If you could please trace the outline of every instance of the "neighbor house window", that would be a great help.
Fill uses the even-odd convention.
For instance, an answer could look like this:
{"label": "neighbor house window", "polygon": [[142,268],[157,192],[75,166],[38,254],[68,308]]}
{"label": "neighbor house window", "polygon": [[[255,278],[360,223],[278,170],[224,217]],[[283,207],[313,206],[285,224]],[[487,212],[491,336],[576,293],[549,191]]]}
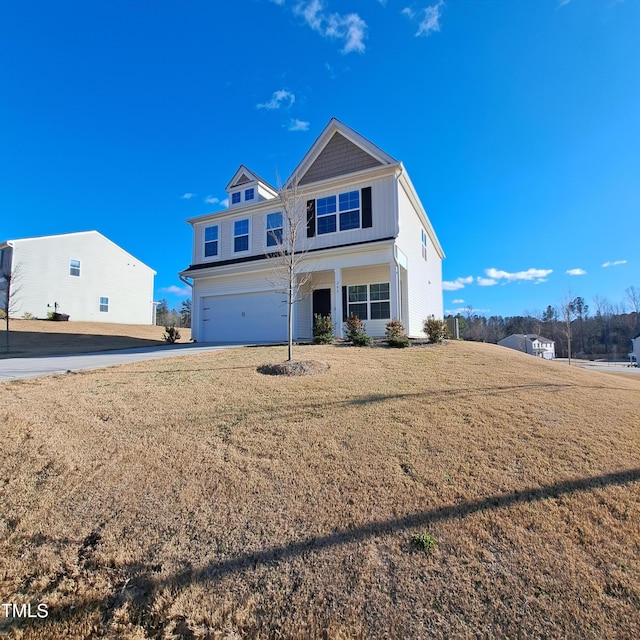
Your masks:
{"label": "neighbor house window", "polygon": [[254,188],[250,188],[245,190],[245,201],[252,200],[254,199]]}
{"label": "neighbor house window", "polygon": [[100,297],[99,311],[101,312],[105,312],[105,313],[109,311],[109,298],[107,297]]}
{"label": "neighbor house window", "polygon": [[71,276],[80,276],[80,264],[81,264],[79,260],[71,259],[70,262],[70,268],[69,272]]}
{"label": "neighbor house window", "polygon": [[336,196],[331,196],[317,199],[316,209],[317,223],[317,231],[318,235],[335,232],[337,227],[336,222]]}
{"label": "neighbor house window", "polygon": [[421,231],[422,252],[422,256],[424,260],[427,260],[427,235],[423,228]]}
{"label": "neighbor house window", "polygon": [[266,223],[267,237],[267,246],[269,247],[282,245],[283,235],[283,218],[282,213],[278,212],[279,213],[272,213],[267,215]]}
{"label": "neighbor house window", "polygon": [[339,204],[339,221],[340,231],[360,228],[360,195],[359,191],[353,191],[347,193],[339,194],[338,198]]}
{"label": "neighbor house window", "polygon": [[204,246],[204,253],[205,257],[212,257],[218,255],[218,226],[205,227]]}
{"label": "neighbor house window", "polygon": [[241,193],[239,192],[237,192],[232,194],[231,199],[232,204],[237,204],[241,202]]}
{"label": "neighbor house window", "polygon": [[347,309],[344,310],[345,315],[356,315],[361,320],[386,320],[390,319],[390,294],[389,283],[376,283],[378,284],[347,286]]}
{"label": "neighbor house window", "polygon": [[234,222],[234,252],[248,251],[249,247],[249,219],[242,219]]}

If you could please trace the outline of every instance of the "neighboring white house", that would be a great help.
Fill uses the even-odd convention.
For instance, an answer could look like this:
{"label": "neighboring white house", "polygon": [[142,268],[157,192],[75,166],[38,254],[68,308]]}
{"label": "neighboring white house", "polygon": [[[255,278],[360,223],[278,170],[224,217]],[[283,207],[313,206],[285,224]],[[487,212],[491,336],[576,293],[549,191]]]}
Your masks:
{"label": "neighboring white house", "polygon": [[[338,337],[342,336],[344,319],[351,313],[358,315],[371,336],[383,336],[389,319],[400,319],[410,336],[422,336],[423,321],[430,315],[443,317],[442,276],[443,250],[404,166],[362,136],[336,119],[332,118],[283,187],[297,190],[300,213],[306,223],[296,251],[306,252],[301,273],[309,277],[302,289],[304,296],[294,306],[294,340],[311,340],[313,314],[331,315]],[[189,219],[194,235],[191,266],[180,274],[182,280],[193,285],[192,336],[199,341],[283,341],[287,339],[286,298],[274,281],[274,246],[283,233],[282,201],[278,191],[241,164],[226,188],[229,198],[229,209]]]}
{"label": "neighboring white house", "polygon": [[[6,281],[1,274],[13,273],[11,315],[18,318],[27,313],[37,318],[46,318],[48,313],[54,310],[70,316],[71,321],[92,321],[135,324],[153,324],[155,307],[153,302],[154,276],[156,272],[96,231],[83,232],[12,240],[0,242],[0,292],[6,291]],[[0,294],[0,301],[7,297]]]}
{"label": "neighboring white house", "polygon": [[498,345],[506,347],[539,357],[546,359],[551,359],[555,358],[555,343],[554,341],[535,334],[513,334],[499,341]]}
{"label": "neighboring white house", "polygon": [[632,351],[628,354],[631,366],[637,366],[640,361],[640,335],[634,339],[631,340],[632,346]]}

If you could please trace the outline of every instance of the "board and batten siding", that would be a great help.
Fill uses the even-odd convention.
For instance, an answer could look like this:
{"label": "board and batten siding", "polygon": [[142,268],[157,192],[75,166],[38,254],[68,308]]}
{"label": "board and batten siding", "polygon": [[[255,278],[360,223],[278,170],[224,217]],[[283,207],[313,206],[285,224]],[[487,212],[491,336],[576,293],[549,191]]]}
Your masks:
{"label": "board and batten siding", "polygon": [[[194,242],[192,254],[192,264],[204,264],[263,254],[273,248],[267,248],[266,218],[269,213],[283,211],[278,199],[274,199],[244,208],[219,212],[194,223]],[[396,236],[397,228],[395,217],[395,180],[392,175],[377,179],[362,179],[346,185],[337,186],[323,185],[322,191],[306,192],[300,196],[299,206],[301,210],[302,219],[306,221],[306,201],[370,187],[371,187],[372,213],[372,227],[338,232],[307,238],[305,223],[301,225],[297,249],[318,249]],[[234,221],[249,218],[249,251],[236,253],[234,249]],[[204,257],[204,246],[205,228],[218,224],[218,255],[214,257]]]}
{"label": "board and batten siding", "polygon": [[407,258],[408,265],[407,272],[407,304],[409,316],[409,321],[406,330],[411,337],[424,337],[423,328],[423,322],[428,316],[433,315],[437,318],[443,319],[442,275],[442,261],[431,239],[427,233],[427,260],[423,260],[421,230],[426,229],[403,187],[399,182],[398,187],[399,230],[397,245]]}
{"label": "board and batten siding", "polygon": [[[20,295],[16,298],[15,318],[27,312],[38,318],[46,318],[48,312],[54,311],[54,304],[58,302],[58,312],[69,315],[71,321],[92,321],[131,324],[153,324],[153,291],[154,271],[96,231],[18,240],[13,241],[13,268],[20,272],[15,285],[20,287]],[[80,276],[70,275],[70,260],[80,260]],[[100,297],[105,297],[109,300],[107,312],[100,312]]]}

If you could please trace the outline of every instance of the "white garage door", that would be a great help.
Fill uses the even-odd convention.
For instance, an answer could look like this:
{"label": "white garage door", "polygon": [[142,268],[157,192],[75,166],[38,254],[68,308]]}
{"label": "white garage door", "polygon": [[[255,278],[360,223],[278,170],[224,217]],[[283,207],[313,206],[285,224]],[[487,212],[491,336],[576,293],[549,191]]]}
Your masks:
{"label": "white garage door", "polygon": [[287,341],[287,318],[286,295],[269,292],[223,296],[202,297],[201,326],[201,342],[240,342]]}

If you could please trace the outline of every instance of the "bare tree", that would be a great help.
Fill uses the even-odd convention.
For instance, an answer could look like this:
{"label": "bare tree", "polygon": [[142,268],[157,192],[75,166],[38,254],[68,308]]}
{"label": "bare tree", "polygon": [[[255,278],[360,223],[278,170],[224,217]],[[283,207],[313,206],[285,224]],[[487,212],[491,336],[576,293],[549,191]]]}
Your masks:
{"label": "bare tree", "polygon": [[631,308],[631,313],[632,317],[631,320],[633,324],[631,328],[636,332],[640,332],[640,290],[633,286],[631,286],[625,290],[625,299],[629,304]]}
{"label": "bare tree", "polygon": [[567,348],[569,365],[571,365],[571,348],[572,330],[571,323],[575,316],[575,302],[571,295],[570,291],[562,298],[559,309],[561,317],[564,323],[564,332],[567,339]]}
{"label": "bare tree", "polygon": [[18,264],[12,267],[9,261],[1,261],[0,270],[0,309],[5,313],[5,350],[7,354],[10,349],[10,318],[17,308],[19,299],[18,296],[21,287],[19,286],[20,274],[20,265]]}
{"label": "bare tree", "polygon": [[307,215],[306,207],[303,203],[297,183],[293,183],[290,187],[280,188],[281,218],[274,217],[271,222],[267,221],[267,232],[268,246],[274,258],[273,277],[272,281],[278,293],[286,294],[288,333],[288,361],[293,361],[293,310],[295,304],[308,296],[304,291],[305,286],[311,276],[310,269],[303,273],[302,269],[307,253],[304,240],[307,226]]}

